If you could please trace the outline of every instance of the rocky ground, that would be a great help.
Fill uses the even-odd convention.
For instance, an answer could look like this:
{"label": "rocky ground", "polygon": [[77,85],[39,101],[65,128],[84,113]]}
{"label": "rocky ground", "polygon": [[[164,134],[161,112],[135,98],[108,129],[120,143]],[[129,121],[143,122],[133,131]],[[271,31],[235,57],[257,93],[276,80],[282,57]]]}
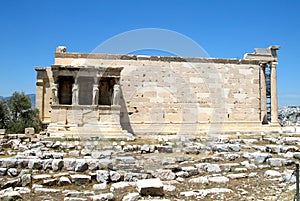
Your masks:
{"label": "rocky ground", "polygon": [[281,125],[286,126],[300,125],[300,106],[288,106],[284,107],[280,107],[278,111],[278,119]]}
{"label": "rocky ground", "polygon": [[120,200],[124,201],[147,200],[165,201],[172,200],[256,200],[293,200],[295,192],[295,163],[299,163],[300,155],[300,137],[295,134],[282,134],[276,133],[270,134],[256,133],[251,135],[244,134],[229,136],[221,136],[215,141],[208,141],[204,138],[184,137],[176,137],[164,136],[156,139],[152,138],[143,139],[138,137],[133,141],[121,141],[93,139],[89,140],[64,139],[52,139],[30,140],[26,138],[18,139],[12,139],[12,137],[2,136],[0,148],[0,200],[59,200],[72,201],[95,200]]}

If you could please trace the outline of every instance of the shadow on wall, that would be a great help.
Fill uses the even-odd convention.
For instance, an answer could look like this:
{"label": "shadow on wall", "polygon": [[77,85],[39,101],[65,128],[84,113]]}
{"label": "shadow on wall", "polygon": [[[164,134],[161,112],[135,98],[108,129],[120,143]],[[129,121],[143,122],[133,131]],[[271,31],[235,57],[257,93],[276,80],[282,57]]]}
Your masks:
{"label": "shadow on wall", "polygon": [[132,129],[129,116],[127,108],[125,101],[123,97],[123,95],[122,86],[120,89],[121,94],[120,99],[120,107],[121,105],[120,114],[120,123],[123,130],[127,130],[129,133],[134,134],[133,130]]}

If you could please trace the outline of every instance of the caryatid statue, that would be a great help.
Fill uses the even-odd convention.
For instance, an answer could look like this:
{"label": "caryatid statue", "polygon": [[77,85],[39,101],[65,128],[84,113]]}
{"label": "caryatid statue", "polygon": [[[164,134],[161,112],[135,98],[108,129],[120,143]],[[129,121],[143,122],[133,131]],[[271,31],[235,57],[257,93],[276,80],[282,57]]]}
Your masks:
{"label": "caryatid statue", "polygon": [[98,105],[99,93],[99,91],[98,84],[94,84],[93,87],[93,100],[92,104],[94,105]]}
{"label": "caryatid statue", "polygon": [[72,87],[72,104],[74,105],[78,105],[78,93],[79,95],[78,90],[78,84],[76,83],[74,83]]}
{"label": "caryatid statue", "polygon": [[112,105],[119,105],[120,103],[119,104],[120,100],[120,86],[119,84],[115,84],[113,90],[113,100]]}
{"label": "caryatid statue", "polygon": [[54,105],[58,104],[58,84],[54,83],[51,89],[52,93],[52,104]]}

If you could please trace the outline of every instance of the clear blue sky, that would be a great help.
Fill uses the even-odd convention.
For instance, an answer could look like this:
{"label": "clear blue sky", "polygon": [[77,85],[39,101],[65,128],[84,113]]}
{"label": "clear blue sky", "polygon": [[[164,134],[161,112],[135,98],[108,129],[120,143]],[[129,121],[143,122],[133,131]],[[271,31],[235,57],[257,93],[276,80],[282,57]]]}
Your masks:
{"label": "clear blue sky", "polygon": [[50,66],[54,60],[53,54],[57,45],[66,45],[69,51],[78,52],[90,52],[101,43],[117,34],[135,29],[148,28],[160,28],[173,30],[189,37],[195,41],[205,49],[211,57],[230,58],[242,58],[245,52],[253,52],[255,47],[267,47],[271,45],[280,45],[278,72],[279,105],[300,105],[299,69],[300,43],[300,1],[294,0],[256,0],[248,1],[202,0],[186,1],[182,0],[120,1],[105,1],[97,0],[93,1],[33,0],[24,1],[20,0],[0,0],[0,22],[1,26],[0,37],[0,96],[9,96],[15,91],[22,91],[26,93],[35,93],[35,81],[36,73],[33,66]]}

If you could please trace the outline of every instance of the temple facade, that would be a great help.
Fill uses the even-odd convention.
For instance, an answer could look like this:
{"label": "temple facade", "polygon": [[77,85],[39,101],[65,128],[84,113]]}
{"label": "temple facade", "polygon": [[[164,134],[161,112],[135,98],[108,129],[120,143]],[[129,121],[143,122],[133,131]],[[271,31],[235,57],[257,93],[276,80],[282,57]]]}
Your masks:
{"label": "temple facade", "polygon": [[245,54],[243,59],[189,58],[175,57],[123,55],[71,53],[66,51],[66,47],[60,45],[56,50],[54,64],[49,67],[36,67],[37,76],[36,85],[36,106],[39,110],[41,120],[47,127],[47,132],[51,134],[62,134],[68,136],[92,136],[113,138],[130,136],[130,134],[190,134],[227,132],[238,131],[275,130],[279,128],[278,119],[276,68],[278,62],[277,55],[278,46],[272,46],[268,48],[256,48],[254,53]]}

